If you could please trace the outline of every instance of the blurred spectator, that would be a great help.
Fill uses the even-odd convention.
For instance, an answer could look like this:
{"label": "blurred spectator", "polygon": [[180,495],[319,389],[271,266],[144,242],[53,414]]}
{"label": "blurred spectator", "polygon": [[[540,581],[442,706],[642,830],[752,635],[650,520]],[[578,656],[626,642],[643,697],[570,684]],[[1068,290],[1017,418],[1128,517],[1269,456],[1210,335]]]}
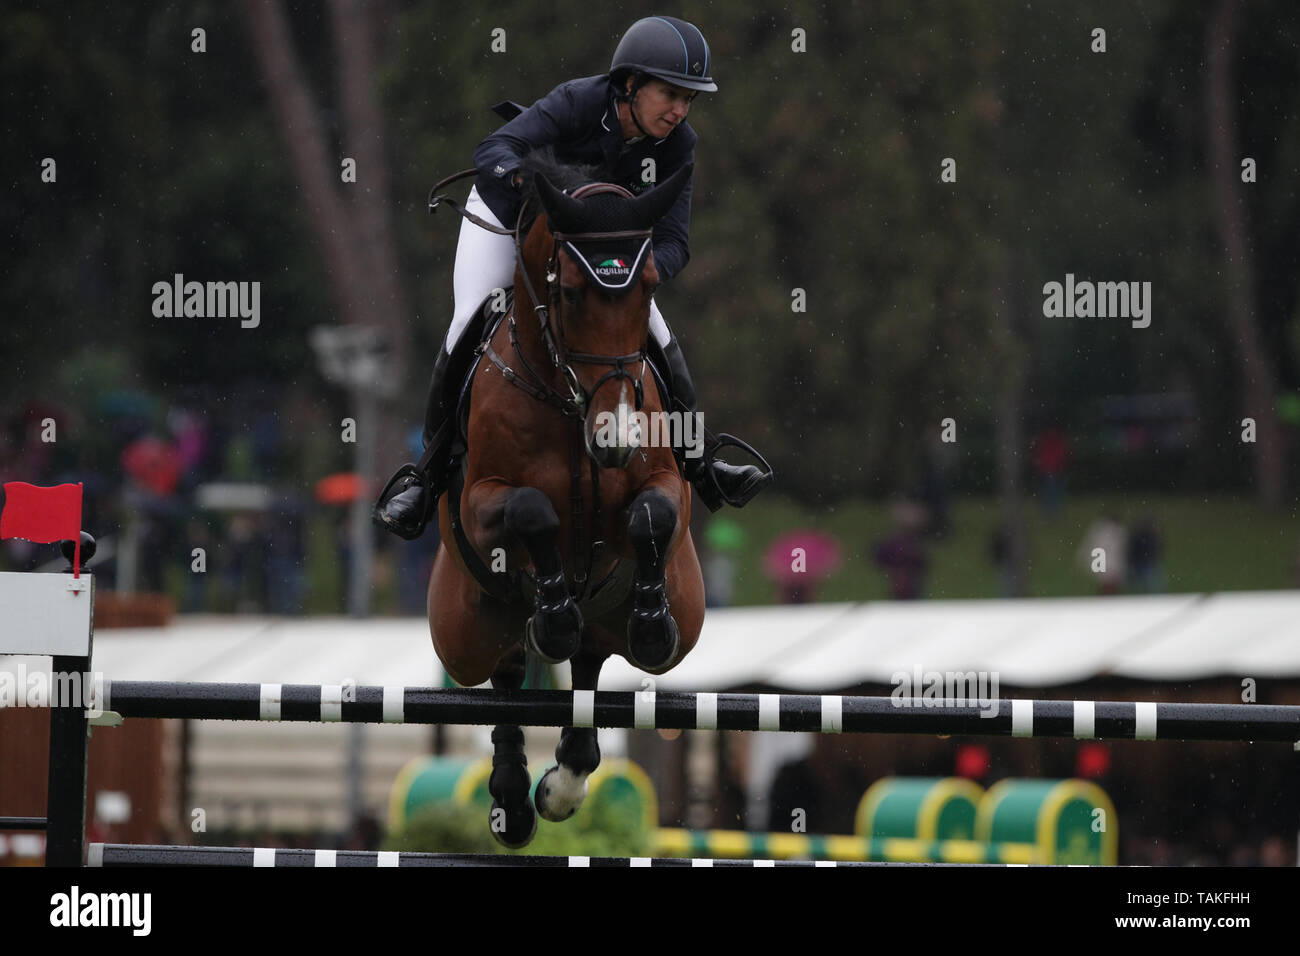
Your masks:
{"label": "blurred spectator", "polygon": [[147,593],[160,593],[166,590],[165,572],[177,561],[176,544],[180,505],[176,492],[184,468],[175,446],[169,439],[144,434],[129,443],[118,458],[127,479],[121,498],[125,519],[125,527],[119,565],[126,564],[121,570],[121,586]]}
{"label": "blurred spectator", "polygon": [[1125,579],[1127,551],[1127,536],[1124,526],[1111,515],[1105,515],[1093,522],[1086,533],[1079,551],[1079,557],[1084,568],[1095,576],[1098,586],[1098,594],[1111,595],[1121,593]]}
{"label": "blurred spectator", "polygon": [[208,562],[213,561],[216,544],[208,524],[198,517],[191,517],[186,526],[184,562],[186,587],[182,607],[183,613],[198,613],[212,610],[209,604],[209,583],[212,579],[206,570],[200,573],[192,570],[193,554],[194,549],[203,549],[205,568],[209,567]]}
{"label": "blurred spectator", "polygon": [[950,484],[954,461],[955,443],[943,441],[943,427],[937,424],[930,429],[924,445],[922,468],[918,497],[927,509],[929,519],[927,533],[936,538],[946,538],[951,531],[950,506]]}
{"label": "blurred spectator", "polygon": [[954,764],[954,775],[968,779],[983,784],[988,777],[991,769],[991,758],[989,748],[982,744],[963,744],[957,751]]}
{"label": "blurred spectator", "polygon": [[182,485],[191,486],[197,483],[208,447],[208,439],[204,420],[183,408],[175,408],[168,414],[168,426],[172,434],[176,455],[182,474]]}
{"label": "blurred spectator", "polygon": [[229,599],[233,600],[235,613],[264,613],[268,606],[267,581],[269,538],[265,529],[265,520],[261,513],[249,511],[236,513],[229,523],[226,541],[229,557],[224,576],[225,591]]}
{"label": "blurred spectator", "polygon": [[395,545],[397,552],[397,586],[399,610],[402,614],[423,615],[427,613],[427,594],[434,561],[441,541],[436,517],[430,523],[424,535],[413,541],[401,541]]}
{"label": "blurred spectator", "polygon": [[927,517],[925,509],[912,501],[895,503],[893,510],[894,530],[885,538],[877,542],[873,548],[873,558],[887,576],[890,598],[897,600],[915,600],[923,597],[928,561],[926,547],[920,532],[926,527]]}
{"label": "blurred spectator", "polygon": [[175,498],[159,499],[146,494],[137,499],[140,503],[139,519],[141,523],[137,589],[146,593],[161,593],[167,590],[166,573],[184,559],[188,569],[188,562],[185,555],[178,552],[176,541],[179,504]]}
{"label": "blurred spectator", "polygon": [[817,588],[842,565],[842,551],[838,542],[833,536],[817,531],[805,529],[787,533],[771,543],[764,557],[764,571],[777,587],[781,602],[790,604],[807,603],[815,601]]}
{"label": "blurred spectator", "polygon": [[[428,589],[435,561],[441,542],[437,509],[424,535],[413,541],[394,541],[392,536],[383,534],[379,549],[396,548],[397,595],[399,613],[424,616],[428,610]],[[406,435],[406,450],[412,461],[418,461],[423,452],[423,424],[411,426]],[[374,497],[373,489],[360,484],[355,492],[369,499]],[[351,502],[351,494],[345,499]]]}
{"label": "blurred spectator", "polygon": [[168,498],[175,492],[184,468],[183,462],[172,442],[150,436],[143,436],[130,443],[120,455],[121,466],[134,482],[149,493],[160,498]]}
{"label": "blurred spectator", "polygon": [[1269,836],[1264,840],[1259,849],[1259,865],[1270,867],[1296,866],[1296,855],[1282,838],[1277,836]]}
{"label": "blurred spectator", "polygon": [[377,819],[368,812],[359,816],[345,835],[343,839],[343,849],[349,851],[374,851],[379,849],[383,836],[383,828]]}
{"label": "blurred spectator", "polygon": [[300,503],[290,502],[283,511],[269,513],[271,530],[266,539],[268,549],[265,561],[266,582],[265,587],[269,612],[276,614],[288,614],[303,613],[306,588],[306,555],[304,525],[305,519]]}
{"label": "blurred spectator", "polygon": [[1042,508],[1047,515],[1055,516],[1063,509],[1065,497],[1065,469],[1068,459],[1068,442],[1066,434],[1061,428],[1053,426],[1041,430],[1033,440],[1032,457],[1032,467],[1038,478]]}
{"label": "blurred spectator", "polygon": [[1165,590],[1165,574],[1162,561],[1163,544],[1157,525],[1151,516],[1143,515],[1129,533],[1127,555],[1130,592],[1138,593],[1159,593]]}
{"label": "blurred spectator", "polygon": [[736,556],[744,546],[745,536],[739,525],[726,517],[710,519],[704,538],[706,546],[702,566],[707,607],[725,607],[733,604],[737,562]]}
{"label": "blurred spectator", "polygon": [[250,438],[252,459],[257,478],[263,479],[273,476],[276,472],[276,465],[281,454],[282,434],[277,413],[268,411],[257,416],[252,423]]}
{"label": "blurred spectator", "polygon": [[1111,756],[1109,746],[1103,743],[1090,743],[1080,744],[1076,754],[1075,776],[1082,779],[1099,781],[1104,782],[1111,770]]}
{"label": "blurred spectator", "polygon": [[769,832],[791,832],[792,822],[800,821],[809,834],[847,834],[852,832],[859,798],[869,784],[866,771],[854,762],[837,759],[838,748],[827,735],[818,735],[814,740],[813,748],[807,756],[784,763],[775,776],[769,794],[767,828]]}
{"label": "blurred spectator", "polygon": [[991,560],[998,572],[1000,596],[1004,598],[1016,597],[1013,575],[1013,569],[1011,561],[1011,549],[1010,536],[1005,522],[997,524],[990,536],[989,547],[989,552]]}

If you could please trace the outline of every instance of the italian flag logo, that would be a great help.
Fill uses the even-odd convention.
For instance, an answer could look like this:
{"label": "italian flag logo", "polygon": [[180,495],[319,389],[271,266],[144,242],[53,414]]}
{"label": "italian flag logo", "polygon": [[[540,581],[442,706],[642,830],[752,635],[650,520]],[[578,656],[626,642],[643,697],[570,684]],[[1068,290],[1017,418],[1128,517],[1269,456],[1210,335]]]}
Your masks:
{"label": "italian flag logo", "polygon": [[628,268],[627,264],[622,258],[612,258],[604,261],[599,264],[600,267]]}

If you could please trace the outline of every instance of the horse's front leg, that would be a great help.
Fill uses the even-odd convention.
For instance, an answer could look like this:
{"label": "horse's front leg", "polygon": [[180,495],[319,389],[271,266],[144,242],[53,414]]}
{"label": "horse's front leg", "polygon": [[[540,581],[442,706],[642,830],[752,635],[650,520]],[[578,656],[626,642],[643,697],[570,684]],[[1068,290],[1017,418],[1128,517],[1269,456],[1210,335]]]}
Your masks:
{"label": "horse's front leg", "polygon": [[628,523],[629,539],[635,555],[634,602],[628,624],[628,658],[636,667],[651,673],[659,673],[671,666],[677,654],[679,643],[678,626],[672,616],[665,591],[666,573],[672,543],[678,526],[679,507],[662,488],[652,486],[638,494],[629,510]]}
{"label": "horse's front leg", "polygon": [[522,544],[534,565],[536,577],[535,609],[526,626],[527,647],[549,664],[567,660],[578,651],[584,622],[581,612],[569,593],[564,577],[561,554],[558,546],[559,518],[549,498],[537,488],[519,487],[509,492],[504,502],[503,522],[506,533]]}
{"label": "horse's front leg", "polygon": [[[489,820],[491,832],[497,841],[508,848],[517,849],[530,843],[537,829],[537,815],[529,795],[531,781],[527,765],[522,728],[517,725],[498,725],[492,730],[493,766],[487,787],[493,799]],[[491,677],[494,688],[517,690],[524,684],[525,658],[522,648],[517,647],[501,660]]]}
{"label": "horse's front leg", "polygon": [[[567,727],[562,730],[561,740],[555,751],[556,765],[547,770],[538,783],[535,793],[536,811],[547,820],[557,822],[570,818],[578,809],[586,796],[588,776],[599,766],[600,758],[596,729]],[[606,657],[604,653],[584,650],[572,659],[573,690],[595,690],[600,669]]]}

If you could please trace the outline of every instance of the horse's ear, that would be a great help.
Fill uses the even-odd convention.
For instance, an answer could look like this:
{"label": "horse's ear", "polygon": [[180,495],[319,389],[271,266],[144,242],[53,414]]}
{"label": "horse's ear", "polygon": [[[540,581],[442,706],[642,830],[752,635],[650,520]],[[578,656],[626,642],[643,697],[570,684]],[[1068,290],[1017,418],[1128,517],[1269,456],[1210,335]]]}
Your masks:
{"label": "horse's ear", "polygon": [[565,194],[550,183],[544,175],[539,172],[535,174],[537,193],[552,229],[564,232],[579,232],[583,208],[582,203]]}
{"label": "horse's ear", "polygon": [[662,183],[642,194],[632,201],[632,205],[635,209],[637,218],[652,224],[665,215],[677,200],[682,190],[689,181],[693,171],[693,164],[687,164]]}

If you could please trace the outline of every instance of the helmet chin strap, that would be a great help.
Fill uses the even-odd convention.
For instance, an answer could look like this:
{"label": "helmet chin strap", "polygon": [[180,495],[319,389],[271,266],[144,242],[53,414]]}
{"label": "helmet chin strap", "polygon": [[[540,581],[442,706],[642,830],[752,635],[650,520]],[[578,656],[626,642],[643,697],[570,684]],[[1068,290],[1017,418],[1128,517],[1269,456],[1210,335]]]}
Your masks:
{"label": "helmet chin strap", "polygon": [[635,110],[635,100],[641,89],[645,84],[647,80],[634,80],[632,92],[621,95],[621,97],[628,105],[629,113],[635,125],[642,135],[646,137],[652,136],[640,123]]}

